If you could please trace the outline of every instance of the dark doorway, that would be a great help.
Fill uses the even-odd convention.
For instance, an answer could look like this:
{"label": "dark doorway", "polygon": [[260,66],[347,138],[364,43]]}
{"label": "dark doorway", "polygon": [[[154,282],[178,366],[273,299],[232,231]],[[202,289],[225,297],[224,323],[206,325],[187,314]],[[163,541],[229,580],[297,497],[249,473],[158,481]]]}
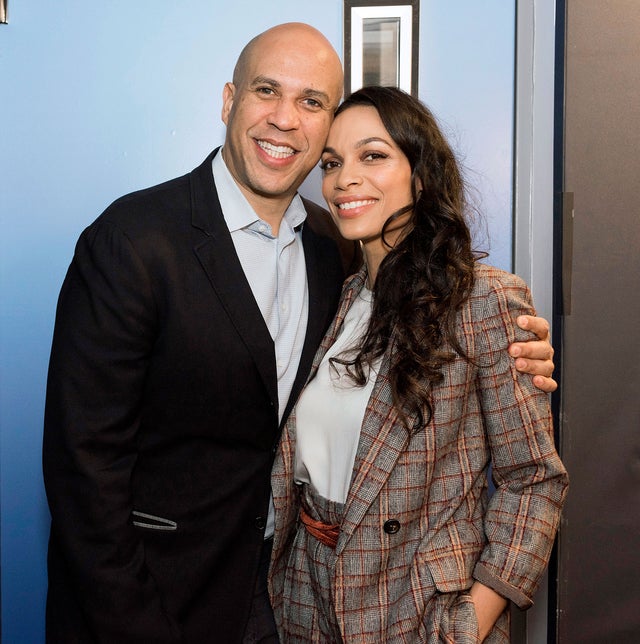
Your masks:
{"label": "dark doorway", "polygon": [[[636,0],[567,0],[563,1],[565,28],[563,90],[564,117],[562,171],[564,200],[564,257],[558,257],[553,274],[560,276],[564,264],[564,293],[556,298],[556,311],[564,313],[555,329],[562,334],[560,401],[558,405],[562,456],[572,479],[558,546],[558,641],[562,644],[640,643],[640,3]],[[563,215],[560,207],[556,215],[558,223]]]}

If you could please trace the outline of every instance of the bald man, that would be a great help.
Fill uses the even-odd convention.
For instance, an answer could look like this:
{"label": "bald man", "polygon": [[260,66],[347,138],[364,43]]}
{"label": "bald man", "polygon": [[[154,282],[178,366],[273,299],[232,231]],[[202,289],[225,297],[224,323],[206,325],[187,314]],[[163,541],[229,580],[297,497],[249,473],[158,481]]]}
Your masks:
{"label": "bald man", "polygon": [[[45,480],[52,520],[49,550],[49,589],[47,605],[47,642],[63,643],[278,642],[265,587],[273,520],[270,508],[270,470],[281,427],[306,378],[315,351],[335,311],[342,280],[360,261],[352,244],[340,240],[323,210],[298,196],[297,189],[318,160],[342,92],[342,70],[337,54],[321,33],[306,25],[294,23],[276,26],[252,40],[241,53],[231,82],[224,86],[222,118],[227,127],[224,145],[188,175],[119,199],[82,233],[60,294],[49,370],[43,452]],[[546,322],[527,319],[542,341],[514,347],[524,358],[525,369],[540,374],[542,388],[553,389]]]}

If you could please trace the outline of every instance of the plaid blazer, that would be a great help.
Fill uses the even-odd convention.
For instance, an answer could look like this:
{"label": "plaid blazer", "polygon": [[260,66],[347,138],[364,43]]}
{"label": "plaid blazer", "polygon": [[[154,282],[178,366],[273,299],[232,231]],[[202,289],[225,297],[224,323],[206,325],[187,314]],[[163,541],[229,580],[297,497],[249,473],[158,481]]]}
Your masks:
{"label": "plaid blazer", "polygon": [[[348,642],[441,641],[475,641],[477,625],[470,624],[468,639],[455,630],[453,610],[466,603],[465,621],[476,618],[465,592],[476,578],[522,608],[528,608],[550,554],[569,480],[555,448],[548,397],[533,386],[531,377],[518,373],[506,350],[510,343],[531,338],[514,323],[517,315],[534,313],[528,288],[518,277],[478,263],[472,295],[458,314],[457,336],[471,361],[459,357],[444,367],[444,381],[433,389],[434,415],[428,424],[409,433],[400,421],[392,402],[388,373],[390,355],[385,355],[363,420],[351,484],[335,553],[335,573],[332,583],[332,602],[343,639]],[[276,529],[270,577],[271,599],[283,642],[300,641],[286,630],[286,602],[313,601],[313,597],[287,597],[286,582],[288,554],[298,523],[297,496],[293,482],[296,416],[293,412],[286,425],[272,472],[272,487],[276,513]],[[316,355],[310,379],[339,332],[347,310],[363,286],[366,274],[364,269],[345,282],[338,312]],[[488,498],[487,473],[490,462],[496,491]]]}

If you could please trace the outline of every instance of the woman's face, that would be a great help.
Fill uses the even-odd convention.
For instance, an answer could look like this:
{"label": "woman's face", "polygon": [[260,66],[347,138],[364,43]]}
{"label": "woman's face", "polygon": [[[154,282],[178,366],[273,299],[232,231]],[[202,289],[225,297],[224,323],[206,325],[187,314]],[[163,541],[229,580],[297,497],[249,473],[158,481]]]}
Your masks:
{"label": "woman's face", "polygon": [[[376,109],[370,106],[355,106],[347,109],[336,117],[331,127],[321,160],[323,171],[322,193],[328,205],[332,217],[344,238],[363,241],[365,253],[387,254],[388,248],[382,243],[381,234],[383,225],[391,214],[412,203],[411,182],[411,169],[408,159],[395,143],[384,126]],[[412,214],[408,213],[389,226],[385,235],[386,241],[393,245]]]}

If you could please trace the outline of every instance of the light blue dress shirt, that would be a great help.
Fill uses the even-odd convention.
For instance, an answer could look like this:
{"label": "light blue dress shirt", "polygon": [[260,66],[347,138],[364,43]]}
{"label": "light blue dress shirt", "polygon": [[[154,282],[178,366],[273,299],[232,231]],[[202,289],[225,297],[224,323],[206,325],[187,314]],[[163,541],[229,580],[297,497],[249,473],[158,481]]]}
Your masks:
{"label": "light blue dress shirt", "polygon": [[[212,162],[213,175],[222,211],[241,265],[266,325],[274,342],[278,384],[278,417],[281,421],[296,376],[305,338],[308,314],[308,295],[306,269],[302,236],[302,226],[306,218],[306,211],[299,195],[295,196],[285,213],[277,237],[272,234],[271,226],[257,215],[242,193],[229,171],[219,150]],[[273,535],[273,506],[270,507],[265,537]]]}

